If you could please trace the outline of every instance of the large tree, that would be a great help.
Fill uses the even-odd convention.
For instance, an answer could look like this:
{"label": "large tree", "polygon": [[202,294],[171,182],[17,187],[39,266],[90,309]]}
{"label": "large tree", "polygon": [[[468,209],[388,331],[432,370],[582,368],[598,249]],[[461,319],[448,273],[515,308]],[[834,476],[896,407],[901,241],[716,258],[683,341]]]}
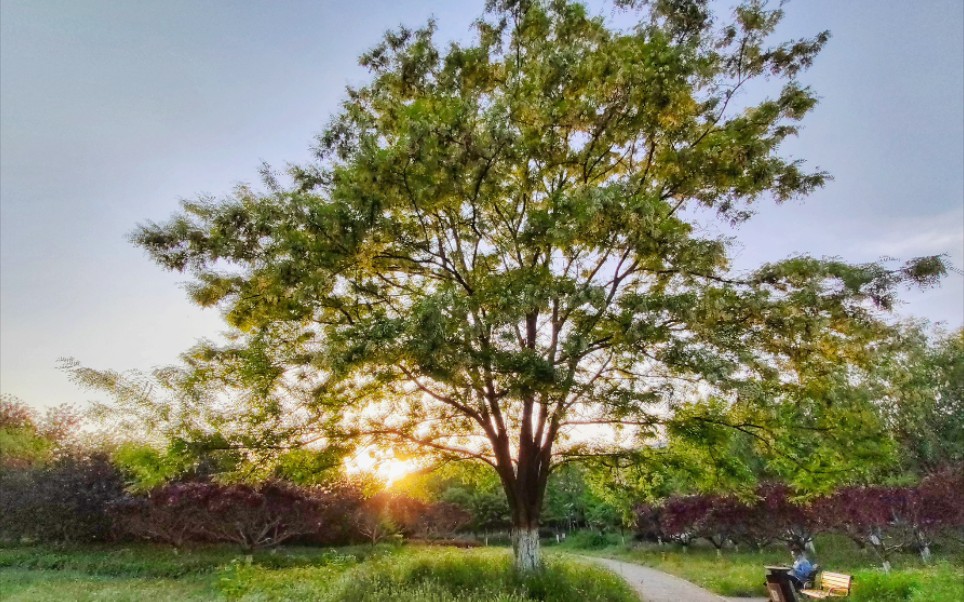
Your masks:
{"label": "large tree", "polygon": [[[553,467],[571,457],[607,453],[607,425],[644,438],[673,417],[678,403],[688,402],[677,424],[711,441],[715,427],[737,428],[771,451],[795,428],[817,436],[845,422],[840,413],[861,401],[853,384],[884,330],[873,308],[888,307],[900,280],[930,280],[944,270],[939,258],[918,259],[898,269],[798,256],[742,274],[730,270],[728,239],[708,233],[697,221],[741,222],[751,216],[754,201],[798,198],[823,184],[826,176],[780,154],[779,147],[816,103],[814,92],[797,82],[829,35],[778,43],[767,42],[783,13],[751,0],[722,24],[701,0],[619,1],[616,5],[637,24],[623,29],[569,0],[490,0],[471,44],[437,46],[433,26],[392,31],[360,61],[372,73],[368,84],[349,89],[341,110],[318,138],[315,161],[289,169],[290,184],[266,168],[262,190],[242,186],[226,198],[191,201],[169,222],[144,224],[133,237],[164,267],[194,274],[191,295],[200,305],[221,307],[238,337],[225,347],[201,346],[190,361],[243,363],[258,415],[295,414],[303,437],[375,438],[490,463],[498,473],[511,509],[517,565],[525,571],[539,567],[538,528],[547,479]],[[807,443],[808,460],[786,453],[790,468],[829,472],[848,458],[846,450]]]}

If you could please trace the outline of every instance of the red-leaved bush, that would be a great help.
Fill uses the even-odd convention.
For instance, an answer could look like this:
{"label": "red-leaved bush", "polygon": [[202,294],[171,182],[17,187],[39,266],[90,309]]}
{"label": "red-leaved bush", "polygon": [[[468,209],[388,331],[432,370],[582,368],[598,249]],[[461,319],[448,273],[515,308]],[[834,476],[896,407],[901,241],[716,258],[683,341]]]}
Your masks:
{"label": "red-leaved bush", "polygon": [[[237,544],[246,550],[275,546],[293,538],[317,536],[325,530],[327,519],[332,515],[333,505],[351,505],[353,498],[345,492],[317,487],[303,488],[280,482],[270,482],[256,486],[241,484],[224,485],[206,482],[190,482],[166,485],[145,496],[127,496],[114,504],[112,514],[119,529],[129,535],[179,546],[189,542],[229,542]],[[348,507],[338,509],[348,513]]]}
{"label": "red-leaved bush", "polygon": [[888,567],[895,552],[913,548],[927,561],[934,543],[942,538],[953,538],[964,544],[964,504],[959,503],[964,487],[964,468],[952,468],[930,474],[915,487],[859,486],[843,487],[832,494],[804,503],[796,501],[788,486],[776,483],[762,484],[757,491],[756,500],[744,501],[734,496],[706,495],[676,496],[668,498],[661,505],[639,504],[635,509],[637,535],[640,539],[671,540],[686,545],[699,538],[706,539],[720,551],[728,542],[739,543],[744,542],[759,549],[775,541],[783,541],[791,547],[802,548],[811,545],[815,534],[824,531],[845,534],[862,548],[870,548]]}

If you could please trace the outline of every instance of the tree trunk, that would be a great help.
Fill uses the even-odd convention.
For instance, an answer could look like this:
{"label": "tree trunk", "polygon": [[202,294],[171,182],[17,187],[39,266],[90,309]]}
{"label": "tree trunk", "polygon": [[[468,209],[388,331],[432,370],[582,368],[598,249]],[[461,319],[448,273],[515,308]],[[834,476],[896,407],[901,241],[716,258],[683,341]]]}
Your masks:
{"label": "tree trunk", "polygon": [[[513,459],[508,438],[504,432],[492,440],[497,463],[496,467],[512,513],[512,542],[516,569],[523,573],[532,573],[541,570],[542,564],[539,535],[541,512],[550,469],[552,434],[547,434],[543,445],[544,414],[539,417],[540,424],[537,431],[533,432],[533,412],[534,402],[531,395],[523,394],[524,405],[517,459]],[[527,320],[530,341],[535,342],[535,316]]]}
{"label": "tree trunk", "polygon": [[521,572],[528,573],[534,572],[540,570],[542,566],[539,533],[538,527],[516,527],[513,531],[512,538],[513,548],[516,568]]}

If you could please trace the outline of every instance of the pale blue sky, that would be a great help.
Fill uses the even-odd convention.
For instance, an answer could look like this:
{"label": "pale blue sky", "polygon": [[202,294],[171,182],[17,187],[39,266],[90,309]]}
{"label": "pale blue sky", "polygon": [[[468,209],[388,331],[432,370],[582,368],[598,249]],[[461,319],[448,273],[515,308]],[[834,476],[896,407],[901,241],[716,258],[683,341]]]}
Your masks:
{"label": "pale blue sky", "polygon": [[[346,83],[365,80],[355,58],[398,22],[415,26],[434,14],[441,39],[465,38],[483,0],[230,1],[2,0],[0,4],[0,392],[13,394],[37,406],[85,400],[86,394],[75,389],[54,367],[59,356],[73,356],[93,368],[145,368],[170,363],[197,338],[215,336],[222,328],[217,311],[202,311],[189,304],[179,284],[186,278],[161,271],[126,239],[138,221],[167,218],[181,198],[226,192],[237,182],[254,180],[261,160],[278,165],[307,158],[312,139],[336,108]],[[833,173],[836,180],[801,204],[761,208],[760,215],[740,230],[739,268],[801,251],[858,261],[948,252],[956,266],[964,266],[964,3],[959,0],[797,0],[789,4],[780,36],[797,37],[830,28],[834,37],[804,81],[815,87],[823,100],[787,151]],[[899,313],[960,326],[964,323],[964,277],[951,275],[940,289],[905,294]]]}

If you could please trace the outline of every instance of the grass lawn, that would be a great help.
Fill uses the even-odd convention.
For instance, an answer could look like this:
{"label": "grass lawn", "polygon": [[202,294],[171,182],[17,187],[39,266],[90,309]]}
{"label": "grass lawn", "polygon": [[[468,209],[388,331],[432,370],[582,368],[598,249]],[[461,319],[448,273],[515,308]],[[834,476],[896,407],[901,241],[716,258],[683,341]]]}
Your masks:
{"label": "grass lawn", "polygon": [[[916,554],[899,555],[894,562],[894,569],[888,574],[883,573],[871,552],[861,552],[849,539],[833,536],[817,538],[814,560],[827,570],[852,574],[854,578],[852,601],[858,602],[961,602],[964,598],[964,559],[959,552],[940,554],[932,565],[924,566]],[[681,577],[717,593],[728,596],[765,596],[763,565],[785,565],[791,562],[785,547],[776,547],[760,552],[737,552],[729,549],[718,555],[710,546],[692,546],[688,552],[675,545],[635,544],[621,545],[615,538],[584,537],[576,536],[558,548],[611,557],[657,568]]]}
{"label": "grass lawn", "polygon": [[255,600],[260,601],[309,600],[339,602],[527,602],[532,600],[562,602],[637,602],[637,598],[616,574],[558,555],[548,555],[546,572],[531,578],[522,578],[512,569],[510,554],[506,549],[462,549],[432,547],[372,548],[360,547],[331,550],[288,548],[247,557],[231,548],[213,547],[177,552],[168,548],[139,545],[58,549],[38,547],[0,548],[0,598],[4,601],[136,601]]}

